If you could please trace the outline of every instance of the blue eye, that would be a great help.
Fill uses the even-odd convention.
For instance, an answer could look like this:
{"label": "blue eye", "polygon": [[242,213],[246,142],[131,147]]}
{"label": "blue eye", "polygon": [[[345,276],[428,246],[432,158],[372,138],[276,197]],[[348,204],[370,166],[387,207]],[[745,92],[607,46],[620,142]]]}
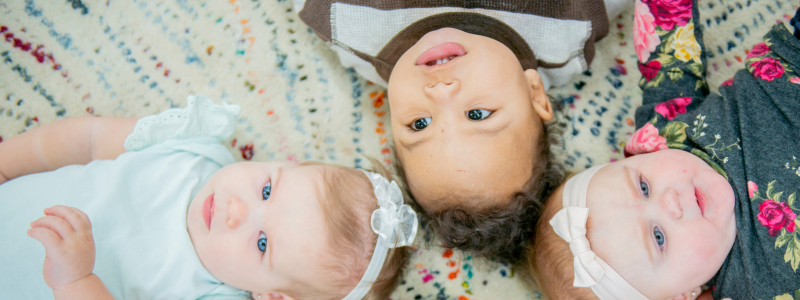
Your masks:
{"label": "blue eye", "polygon": [[655,240],[659,247],[659,248],[663,249],[664,243],[665,245],[666,239],[665,234],[657,227],[655,227],[653,232]]}
{"label": "blue eye", "polygon": [[415,120],[413,124],[411,125],[411,129],[415,131],[419,131],[425,128],[429,125],[431,121],[430,117],[426,118],[423,118]]}
{"label": "blue eye", "polygon": [[262,231],[259,236],[259,238],[257,242],[257,246],[258,248],[262,253],[266,251],[267,247],[267,240],[266,236]]}
{"label": "blue eye", "polygon": [[264,187],[262,190],[262,196],[263,200],[267,200],[269,197],[271,193],[271,182],[268,182]]}
{"label": "blue eye", "polygon": [[642,179],[641,174],[639,177],[639,183],[640,187],[639,187],[644,197],[649,198],[649,185],[645,182]]}
{"label": "blue eye", "polygon": [[471,120],[475,121],[479,121],[487,118],[493,113],[489,111],[481,109],[474,109],[476,110],[471,110],[467,112],[467,117]]}

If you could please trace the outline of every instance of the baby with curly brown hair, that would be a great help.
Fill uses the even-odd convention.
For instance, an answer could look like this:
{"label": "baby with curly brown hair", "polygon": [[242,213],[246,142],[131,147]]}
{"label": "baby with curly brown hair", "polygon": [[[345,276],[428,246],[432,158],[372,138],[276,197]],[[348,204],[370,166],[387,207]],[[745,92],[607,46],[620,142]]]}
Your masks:
{"label": "baby with curly brown hair", "polygon": [[388,88],[396,169],[405,184],[407,199],[417,210],[428,226],[446,246],[469,251],[474,255],[495,256],[508,261],[517,261],[532,231],[524,225],[537,215],[542,202],[561,180],[563,172],[552,156],[550,146],[558,132],[553,129],[554,107],[546,93],[548,87],[563,85],[573,76],[585,72],[595,55],[595,42],[608,34],[609,16],[615,16],[630,2],[626,0],[471,1],[455,0],[438,1],[422,0],[405,1],[295,0],[295,8],[304,22],[335,51],[344,66],[353,68],[368,80]]}

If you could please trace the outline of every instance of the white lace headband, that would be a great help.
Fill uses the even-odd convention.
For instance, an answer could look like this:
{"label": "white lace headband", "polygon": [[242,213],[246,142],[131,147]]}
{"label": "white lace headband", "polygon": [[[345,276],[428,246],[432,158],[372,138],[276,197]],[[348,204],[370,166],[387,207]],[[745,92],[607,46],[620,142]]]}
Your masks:
{"label": "white lace headband", "polygon": [[586,226],[589,210],[586,206],[586,199],[589,182],[596,172],[605,165],[590,168],[570,178],[565,185],[563,192],[563,207],[549,222],[557,234],[563,239],[569,243],[570,250],[573,254],[574,278],[573,286],[580,287],[590,287],[597,297],[602,300],[624,299],[629,300],[646,300],[648,299],[633,287],[591,250],[590,243],[586,236],[587,231]]}
{"label": "white lace headband", "polygon": [[368,292],[377,278],[384,262],[389,248],[403,247],[411,245],[416,235],[418,226],[417,216],[411,207],[403,203],[403,195],[397,183],[393,181],[389,183],[387,179],[378,174],[362,170],[372,184],[379,207],[371,215],[371,226],[374,232],[379,235],[373,255],[364,275],[356,286],[343,300],[361,300]]}

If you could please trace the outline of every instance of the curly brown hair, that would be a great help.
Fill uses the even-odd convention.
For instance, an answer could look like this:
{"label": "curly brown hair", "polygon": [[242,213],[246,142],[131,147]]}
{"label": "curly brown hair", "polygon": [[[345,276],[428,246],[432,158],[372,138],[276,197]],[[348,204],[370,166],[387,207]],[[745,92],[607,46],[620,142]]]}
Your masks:
{"label": "curly brown hair", "polygon": [[[452,207],[439,211],[429,210],[419,204],[407,185],[403,184],[406,201],[410,205],[418,212],[424,229],[440,238],[444,246],[461,250],[476,256],[497,258],[512,264],[517,264],[523,256],[526,248],[535,233],[534,226],[538,220],[545,201],[563,180],[565,172],[563,166],[555,161],[554,146],[559,145],[559,139],[564,127],[554,115],[554,119],[543,124],[543,132],[537,140],[537,151],[530,177],[522,189],[513,194],[508,204],[478,208],[462,206]],[[395,150],[395,170],[403,183],[408,182],[400,160]],[[459,203],[490,203],[495,202],[478,199],[468,199]],[[555,112],[559,110],[559,104],[549,96]]]}

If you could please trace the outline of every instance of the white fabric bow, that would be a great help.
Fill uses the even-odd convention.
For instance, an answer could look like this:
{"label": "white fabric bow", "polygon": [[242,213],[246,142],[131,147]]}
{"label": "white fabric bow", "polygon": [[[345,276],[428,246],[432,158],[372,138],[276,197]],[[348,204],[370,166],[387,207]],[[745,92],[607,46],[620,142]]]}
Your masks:
{"label": "white fabric bow", "polygon": [[387,179],[378,174],[370,172],[364,172],[370,180],[374,188],[374,192],[378,202],[379,208],[372,213],[371,220],[371,226],[373,231],[383,238],[384,247],[391,248],[406,246],[411,245],[417,233],[417,218],[416,214],[410,206],[403,204],[403,195],[397,183],[393,181],[390,184]]}
{"label": "white fabric bow", "polygon": [[574,257],[573,261],[575,277],[573,285],[577,287],[590,287],[598,283],[602,278],[605,272],[602,266],[595,260],[598,256],[591,250],[589,242],[586,236],[586,224],[589,209],[584,207],[566,207],[558,212],[550,221],[551,226],[560,237],[569,243],[570,249]]}

